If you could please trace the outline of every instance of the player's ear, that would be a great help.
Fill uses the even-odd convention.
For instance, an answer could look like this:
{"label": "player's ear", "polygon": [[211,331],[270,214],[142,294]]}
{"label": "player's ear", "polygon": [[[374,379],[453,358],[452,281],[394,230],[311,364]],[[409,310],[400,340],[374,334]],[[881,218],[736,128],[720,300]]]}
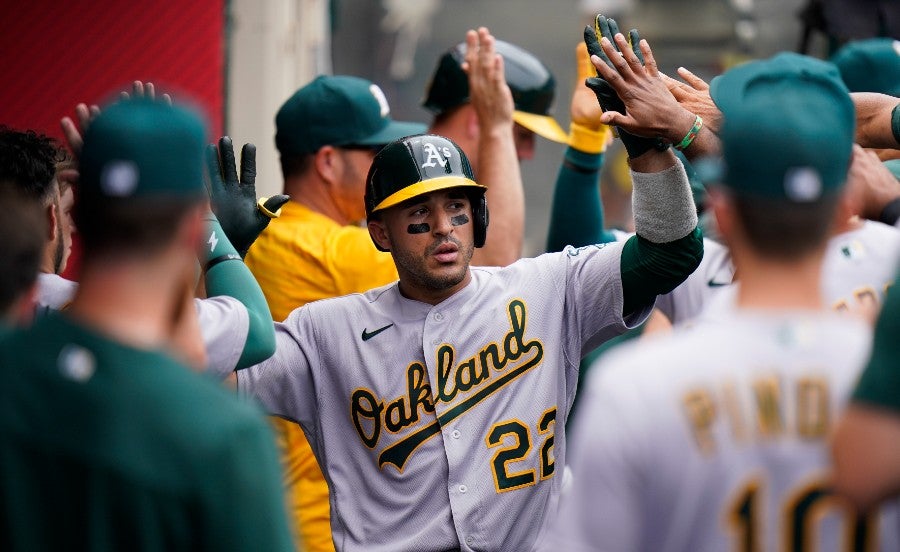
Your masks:
{"label": "player's ear", "polygon": [[47,207],[48,233],[47,238],[49,242],[55,242],[59,236],[57,235],[59,230],[58,223],[61,214],[59,211],[58,204],[52,201]]}
{"label": "player's ear", "polygon": [[368,230],[373,241],[378,248],[383,251],[390,251],[391,246],[391,242],[384,223],[378,219],[372,219],[368,221]]}
{"label": "player's ear", "polygon": [[314,155],[314,166],[319,175],[322,179],[330,184],[337,181],[338,173],[338,164],[340,160],[337,150],[333,146],[325,145],[318,150]]}

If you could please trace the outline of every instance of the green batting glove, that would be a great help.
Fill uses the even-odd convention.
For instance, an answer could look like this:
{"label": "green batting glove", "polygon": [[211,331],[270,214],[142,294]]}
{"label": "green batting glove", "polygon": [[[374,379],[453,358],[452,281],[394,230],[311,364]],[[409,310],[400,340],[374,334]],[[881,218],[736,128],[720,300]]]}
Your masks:
{"label": "green batting glove", "polygon": [[225,234],[240,255],[244,257],[252,244],[269,223],[271,219],[280,216],[280,209],[290,198],[286,195],[278,195],[257,200],[255,187],[256,169],[255,159],[256,149],[250,142],[244,145],[241,152],[240,179],[238,179],[237,169],[232,142],[228,136],[219,138],[218,147],[211,143],[207,149],[207,166],[210,179],[210,191],[212,207]]}
{"label": "green batting glove", "polygon": [[[614,36],[620,32],[616,20],[597,14],[594,27],[586,26],[584,30],[584,39],[589,55],[596,55],[607,64],[610,68],[615,69],[612,63],[606,55],[600,44],[600,39],[605,36],[618,51],[618,47],[614,40]],[[625,105],[614,89],[604,80],[598,76],[586,79],[585,84],[594,92],[603,111],[613,111],[626,115]],[[663,150],[669,147],[658,138],[647,138],[634,135],[616,126],[617,133],[630,158],[634,158],[652,149]],[[631,29],[628,34],[629,43],[636,56],[643,62],[643,56],[639,47],[640,37],[637,29]]]}

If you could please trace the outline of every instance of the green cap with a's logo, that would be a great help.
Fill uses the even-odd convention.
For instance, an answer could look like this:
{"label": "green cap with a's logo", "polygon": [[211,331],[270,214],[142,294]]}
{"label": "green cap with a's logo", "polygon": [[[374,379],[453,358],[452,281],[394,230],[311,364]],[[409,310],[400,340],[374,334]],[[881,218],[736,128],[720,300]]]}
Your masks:
{"label": "green cap with a's logo", "polygon": [[900,41],[889,38],[873,38],[851,42],[842,47],[830,60],[838,67],[844,82],[851,92],[876,92],[900,97]]}
{"label": "green cap with a's logo", "polygon": [[796,202],[810,202],[840,190],[847,179],[855,130],[855,108],[834,64],[793,53],[781,53],[767,60],[751,62],[737,67],[714,79],[711,84],[710,95],[724,115],[721,137],[724,162],[723,184],[741,194],[784,199]]}
{"label": "green cap with a's logo", "polygon": [[146,197],[201,198],[207,195],[203,174],[203,153],[206,136],[205,124],[199,115],[190,109],[147,99],[123,100],[106,108],[96,117],[84,135],[84,143],[79,159],[80,178],[78,187],[79,201],[108,198],[141,198]]}
{"label": "green cap with a's logo", "polygon": [[383,145],[403,137],[424,132],[426,128],[424,124],[394,121],[390,116],[390,109],[384,94],[378,86],[367,80],[350,76],[326,76],[322,75],[301,88],[284,103],[276,115],[276,145],[281,155],[312,154],[325,145],[339,146],[354,145]]}

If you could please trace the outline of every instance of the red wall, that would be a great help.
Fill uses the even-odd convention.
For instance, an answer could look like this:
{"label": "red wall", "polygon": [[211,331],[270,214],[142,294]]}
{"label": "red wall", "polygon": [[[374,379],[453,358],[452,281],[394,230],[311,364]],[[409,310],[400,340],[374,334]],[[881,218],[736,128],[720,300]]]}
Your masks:
{"label": "red wall", "polygon": [[18,128],[32,128],[61,139],[59,120],[62,115],[71,115],[76,102],[100,103],[135,80],[152,81],[178,99],[190,98],[201,105],[211,124],[211,136],[219,136],[222,126],[224,75],[224,0],[158,1],[91,0],[86,2],[62,2],[55,0],[5,1],[0,29],[0,122]]}
{"label": "red wall", "polygon": [[[59,119],[65,115],[74,116],[74,107],[78,102],[102,104],[122,90],[129,89],[133,80],[151,81],[161,90],[172,94],[175,101],[188,100],[201,108],[210,124],[210,141],[222,134],[224,103],[225,34],[225,0],[126,1],[122,0],[92,0],[80,2],[64,2],[57,0],[1,0],[0,5],[0,118],[0,123],[19,129],[31,128],[62,140]],[[78,261],[74,258],[66,274],[70,277]]]}

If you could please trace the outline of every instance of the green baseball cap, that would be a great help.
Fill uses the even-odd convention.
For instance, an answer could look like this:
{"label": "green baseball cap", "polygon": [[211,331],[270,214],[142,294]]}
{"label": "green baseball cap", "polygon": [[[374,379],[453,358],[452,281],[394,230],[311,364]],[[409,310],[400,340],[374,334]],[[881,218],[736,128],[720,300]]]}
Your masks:
{"label": "green baseball cap", "polygon": [[876,92],[900,97],[900,41],[889,38],[873,38],[851,42],[842,47],[830,60],[838,67],[844,82],[851,92]]}
{"label": "green baseball cap", "polygon": [[144,198],[149,197],[202,198],[207,195],[203,174],[203,155],[207,126],[194,110],[147,99],[122,100],[106,108],[96,117],[84,135],[84,143],[79,159],[80,176],[78,189],[79,201],[108,198]]}
{"label": "green baseball cap", "polygon": [[394,121],[390,116],[390,109],[384,93],[377,85],[365,79],[349,76],[329,76],[321,75],[297,91],[282,105],[276,116],[276,146],[282,155],[314,153],[326,145],[338,146],[355,145],[383,145],[406,136],[426,132],[426,126],[418,123]]}
{"label": "green baseball cap", "polygon": [[710,88],[711,96],[724,115],[724,122],[720,136],[722,143],[724,166],[723,184],[742,194],[785,199],[796,202],[811,202],[841,189],[847,177],[855,131],[855,109],[846,87],[841,80],[836,67],[831,63],[792,53],[781,53],[767,60],[751,62],[737,67],[714,79]]}

